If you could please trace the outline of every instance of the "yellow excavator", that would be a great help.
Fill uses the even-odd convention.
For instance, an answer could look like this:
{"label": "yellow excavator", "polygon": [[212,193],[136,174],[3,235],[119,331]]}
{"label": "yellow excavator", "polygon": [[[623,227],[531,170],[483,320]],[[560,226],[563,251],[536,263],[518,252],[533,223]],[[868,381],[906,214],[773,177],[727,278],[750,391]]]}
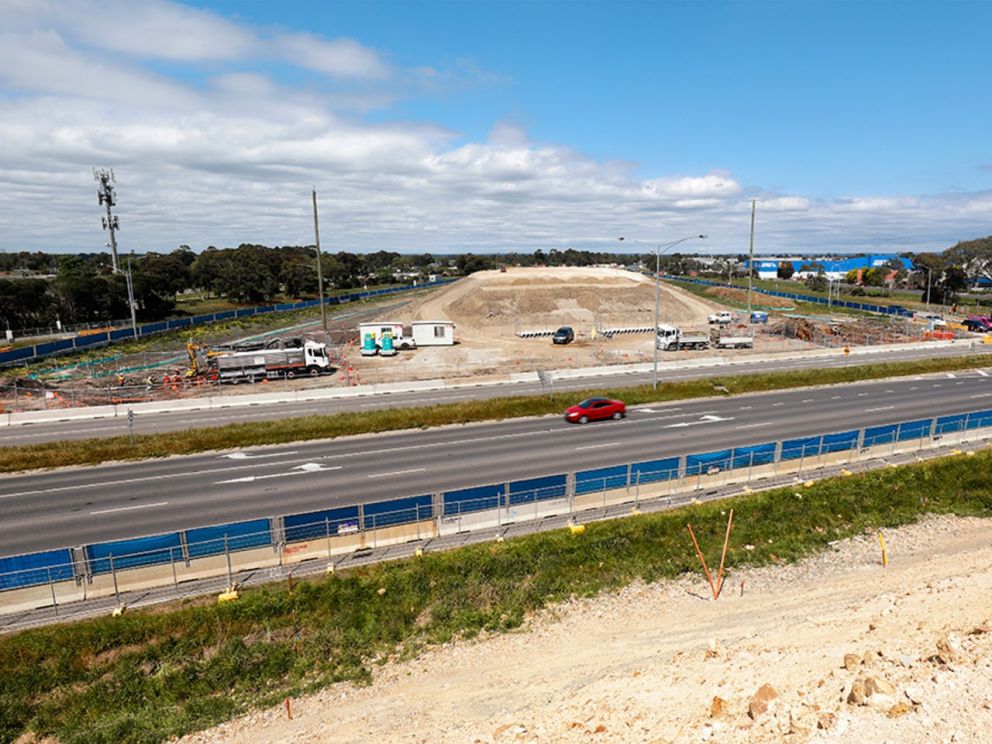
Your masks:
{"label": "yellow excavator", "polygon": [[206,347],[196,342],[191,338],[186,342],[186,350],[188,355],[189,363],[188,369],[186,370],[185,377],[190,378],[196,377],[204,371],[197,356],[198,352],[206,350]]}

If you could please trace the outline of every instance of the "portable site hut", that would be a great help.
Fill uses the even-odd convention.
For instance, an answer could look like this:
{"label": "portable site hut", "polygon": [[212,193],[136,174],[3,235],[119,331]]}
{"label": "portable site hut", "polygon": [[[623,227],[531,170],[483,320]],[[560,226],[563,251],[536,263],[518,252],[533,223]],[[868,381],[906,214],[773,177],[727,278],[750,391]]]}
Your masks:
{"label": "portable site hut", "polygon": [[455,341],[455,324],[451,321],[439,320],[437,321],[416,321],[411,324],[413,339],[418,346],[454,345]]}

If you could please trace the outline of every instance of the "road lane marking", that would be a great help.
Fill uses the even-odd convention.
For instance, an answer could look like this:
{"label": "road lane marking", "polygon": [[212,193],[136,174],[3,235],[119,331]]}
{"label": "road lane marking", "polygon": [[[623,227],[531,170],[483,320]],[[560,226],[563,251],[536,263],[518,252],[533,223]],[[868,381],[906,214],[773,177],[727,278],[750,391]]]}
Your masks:
{"label": "road lane marking", "polygon": [[373,474],[368,475],[367,478],[391,477],[392,476],[402,475],[420,472],[424,472],[427,468],[416,468],[418,469],[413,469],[389,472],[385,473]]}
{"label": "road lane marking", "polygon": [[138,505],[123,507],[100,510],[90,512],[90,515],[98,515],[118,512],[164,506],[169,503],[164,501],[150,504]]}
{"label": "road lane marking", "polygon": [[955,374],[951,372],[947,372],[946,375],[948,378],[952,379],[956,378],[956,375]]}
{"label": "road lane marking", "polygon": [[992,393],[981,393],[983,394],[979,394],[971,395],[970,398],[974,399],[992,397]]}
{"label": "road lane marking", "polygon": [[341,470],[343,466],[336,466],[326,467],[316,463],[309,462],[294,467],[292,471],[283,473],[278,473],[258,476],[253,475],[216,482],[215,484],[224,484],[254,482],[254,481],[299,475],[306,473],[321,472],[326,472],[336,470]]}
{"label": "road lane marking", "polygon": [[987,377],[989,376],[988,373],[982,370],[977,370],[977,374],[983,377]]}
{"label": "road lane marking", "polygon": [[808,403],[813,402],[814,399],[805,399],[800,402],[804,403]]}
{"label": "road lane marking", "polygon": [[767,426],[774,425],[775,422],[763,422],[751,424],[742,425],[735,427],[738,430],[757,428]]}
{"label": "road lane marking", "polygon": [[277,456],[297,454],[298,451],[283,452],[279,452],[260,454],[254,454],[242,452],[241,451],[227,454],[220,456],[221,458],[236,459],[257,459]]}
{"label": "road lane marking", "polygon": [[833,396],[831,396],[830,400],[837,400],[841,398],[843,396],[837,395]]}
{"label": "road lane marking", "polygon": [[619,442],[611,442],[605,443],[592,445],[588,445],[574,448],[576,451],[594,449],[610,447],[619,446],[622,444]]}
{"label": "road lane marking", "polygon": [[885,406],[867,409],[865,411],[866,413],[871,412],[876,412],[890,410],[895,408],[894,404],[889,406]]}

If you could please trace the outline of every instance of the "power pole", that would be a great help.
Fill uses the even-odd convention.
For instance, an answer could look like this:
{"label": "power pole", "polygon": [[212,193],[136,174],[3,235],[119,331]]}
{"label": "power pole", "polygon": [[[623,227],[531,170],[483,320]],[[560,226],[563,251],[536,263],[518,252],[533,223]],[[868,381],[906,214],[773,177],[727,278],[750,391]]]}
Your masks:
{"label": "power pole", "polygon": [[131,263],[133,256],[133,250],[130,256],[128,256],[126,280],[132,325],[133,338],[137,339],[138,335],[136,327],[136,309],[134,297],[132,271],[132,267]]}
{"label": "power pole", "polygon": [[315,187],[312,188],[312,196],[314,227],[315,241],[317,260],[318,288],[322,328],[326,342],[327,336],[327,327],[326,310],[324,300],[321,254],[319,238],[317,204]]}
{"label": "power pole", "polygon": [[93,168],[94,179],[99,183],[98,194],[98,203],[106,208],[102,221],[103,229],[109,230],[109,242],[112,253],[112,266],[114,274],[120,272],[118,259],[116,237],[116,232],[119,228],[117,217],[112,215],[111,209],[116,203],[116,197],[112,184],[116,179],[112,169],[99,169]]}
{"label": "power pole", "polygon": [[754,238],[755,210],[756,200],[752,200],[752,210],[750,228],[749,266],[748,283],[748,323],[750,323],[752,311],[752,297],[753,285],[754,263]]}

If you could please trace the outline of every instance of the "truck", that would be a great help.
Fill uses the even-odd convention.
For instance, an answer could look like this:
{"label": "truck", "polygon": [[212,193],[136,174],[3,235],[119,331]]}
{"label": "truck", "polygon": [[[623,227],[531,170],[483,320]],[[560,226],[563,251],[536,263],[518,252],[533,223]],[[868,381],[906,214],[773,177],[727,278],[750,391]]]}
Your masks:
{"label": "truck", "polygon": [[734,318],[732,311],[720,311],[716,313],[708,315],[708,320],[709,324],[716,324],[723,325],[732,323]]}
{"label": "truck", "polygon": [[219,354],[210,358],[211,365],[215,367],[218,381],[233,383],[263,379],[291,378],[305,374],[315,376],[333,371],[326,350],[326,344],[305,340],[298,346],[286,346],[282,348],[266,348],[250,351],[235,351]]}
{"label": "truck", "polygon": [[731,348],[735,349],[744,348],[753,348],[753,336],[735,334],[733,335],[721,335],[714,344],[718,348]]}
{"label": "truck", "polygon": [[672,351],[683,349],[707,349],[711,340],[704,334],[685,334],[680,328],[665,324],[657,326],[656,345],[657,350]]}

